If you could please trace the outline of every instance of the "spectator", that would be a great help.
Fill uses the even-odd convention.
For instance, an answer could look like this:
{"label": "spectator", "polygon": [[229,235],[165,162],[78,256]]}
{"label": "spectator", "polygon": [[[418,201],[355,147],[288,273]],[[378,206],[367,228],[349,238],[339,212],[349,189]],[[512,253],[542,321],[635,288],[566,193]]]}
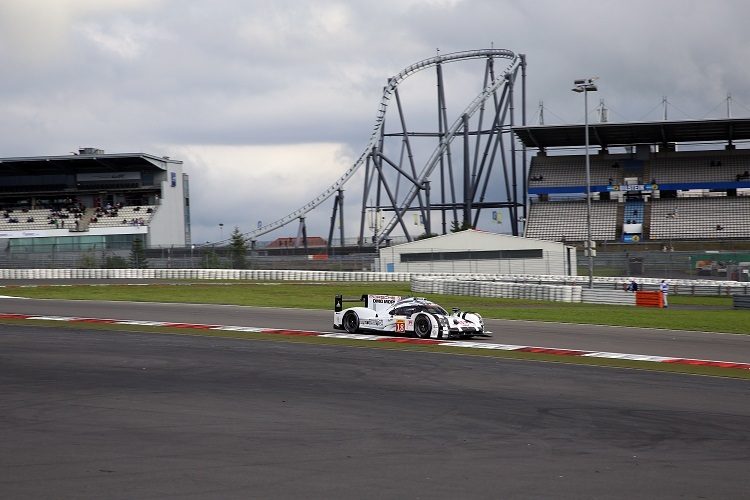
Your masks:
{"label": "spectator", "polygon": [[665,280],[662,280],[660,285],[659,287],[662,294],[663,300],[663,307],[666,308],[668,307],[668,299],[669,287],[668,282],[667,284]]}
{"label": "spectator", "polygon": [[631,279],[631,280],[627,287],[627,291],[631,292],[635,292],[638,291],[639,287],[639,286],[635,279]]}

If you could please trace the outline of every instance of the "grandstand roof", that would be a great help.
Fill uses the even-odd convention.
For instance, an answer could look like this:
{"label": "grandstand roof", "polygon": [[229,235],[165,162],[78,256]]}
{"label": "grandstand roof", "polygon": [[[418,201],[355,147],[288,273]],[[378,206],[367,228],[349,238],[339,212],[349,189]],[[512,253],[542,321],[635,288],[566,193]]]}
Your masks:
{"label": "grandstand roof", "polygon": [[[702,142],[731,142],[750,139],[750,119],[744,118],[736,119],[729,118],[723,119],[668,121],[612,123],[589,123],[589,145],[605,147],[641,144],[691,143]],[[585,146],[585,124],[567,125],[516,126],[512,129],[525,146],[536,148],[572,147]]]}
{"label": "grandstand roof", "polygon": [[80,150],[82,152],[56,156],[16,157],[0,158],[0,176],[15,175],[31,175],[100,172],[120,172],[132,170],[166,170],[168,163],[182,164],[182,161],[140,153],[107,154],[100,150],[91,153]]}

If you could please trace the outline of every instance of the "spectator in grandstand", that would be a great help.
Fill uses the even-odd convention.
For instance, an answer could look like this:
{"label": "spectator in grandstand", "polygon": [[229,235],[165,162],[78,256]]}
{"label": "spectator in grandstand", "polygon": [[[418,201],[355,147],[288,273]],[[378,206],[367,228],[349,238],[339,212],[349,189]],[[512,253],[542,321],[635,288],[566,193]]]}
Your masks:
{"label": "spectator in grandstand", "polygon": [[608,181],[609,181],[609,184],[610,186],[613,185],[614,180],[611,176]]}
{"label": "spectator in grandstand", "polygon": [[750,179],[750,172],[747,171],[747,170],[743,172],[745,173],[739,173],[736,175],[736,179],[739,183],[740,180]]}
{"label": "spectator in grandstand", "polygon": [[668,307],[668,299],[669,287],[668,282],[667,284],[665,280],[662,280],[659,287],[662,294],[663,300],[663,307],[666,308]]}
{"label": "spectator in grandstand", "polygon": [[29,223],[33,223],[34,221],[34,220],[33,216],[31,216],[27,218],[26,222]]}
{"label": "spectator in grandstand", "polygon": [[725,228],[719,224],[716,225],[716,230],[719,231],[723,230]]}

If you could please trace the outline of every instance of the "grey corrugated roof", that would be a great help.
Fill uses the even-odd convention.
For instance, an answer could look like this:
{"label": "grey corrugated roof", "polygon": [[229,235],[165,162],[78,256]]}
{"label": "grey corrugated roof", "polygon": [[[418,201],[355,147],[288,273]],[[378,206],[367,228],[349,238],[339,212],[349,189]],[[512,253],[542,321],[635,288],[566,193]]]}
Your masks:
{"label": "grey corrugated roof", "polygon": [[[640,144],[690,143],[703,142],[730,142],[750,139],[750,119],[744,118],[734,119],[721,119],[669,121],[612,123],[589,123],[589,145],[607,147]],[[513,126],[514,133],[525,146],[536,148],[575,147],[585,145],[585,126],[580,124],[568,125]]]}
{"label": "grey corrugated roof", "polygon": [[110,154],[106,153],[94,154],[73,154],[67,155],[28,157],[16,157],[0,158],[0,175],[31,175],[112,171],[117,172],[132,170],[166,170],[169,163],[181,164],[181,161],[165,158],[143,153],[128,153]]}

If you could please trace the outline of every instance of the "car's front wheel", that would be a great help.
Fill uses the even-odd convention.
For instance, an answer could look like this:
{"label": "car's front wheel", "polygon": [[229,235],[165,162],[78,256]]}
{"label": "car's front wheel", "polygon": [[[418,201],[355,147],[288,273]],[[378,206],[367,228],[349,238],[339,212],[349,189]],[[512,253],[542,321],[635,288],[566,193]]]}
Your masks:
{"label": "car's front wheel", "polygon": [[422,338],[429,338],[432,330],[432,324],[429,317],[423,314],[416,317],[414,324],[414,331],[417,337]]}
{"label": "car's front wheel", "polygon": [[359,329],[359,319],[357,313],[351,312],[346,313],[343,319],[343,325],[345,330],[349,333],[356,333]]}

